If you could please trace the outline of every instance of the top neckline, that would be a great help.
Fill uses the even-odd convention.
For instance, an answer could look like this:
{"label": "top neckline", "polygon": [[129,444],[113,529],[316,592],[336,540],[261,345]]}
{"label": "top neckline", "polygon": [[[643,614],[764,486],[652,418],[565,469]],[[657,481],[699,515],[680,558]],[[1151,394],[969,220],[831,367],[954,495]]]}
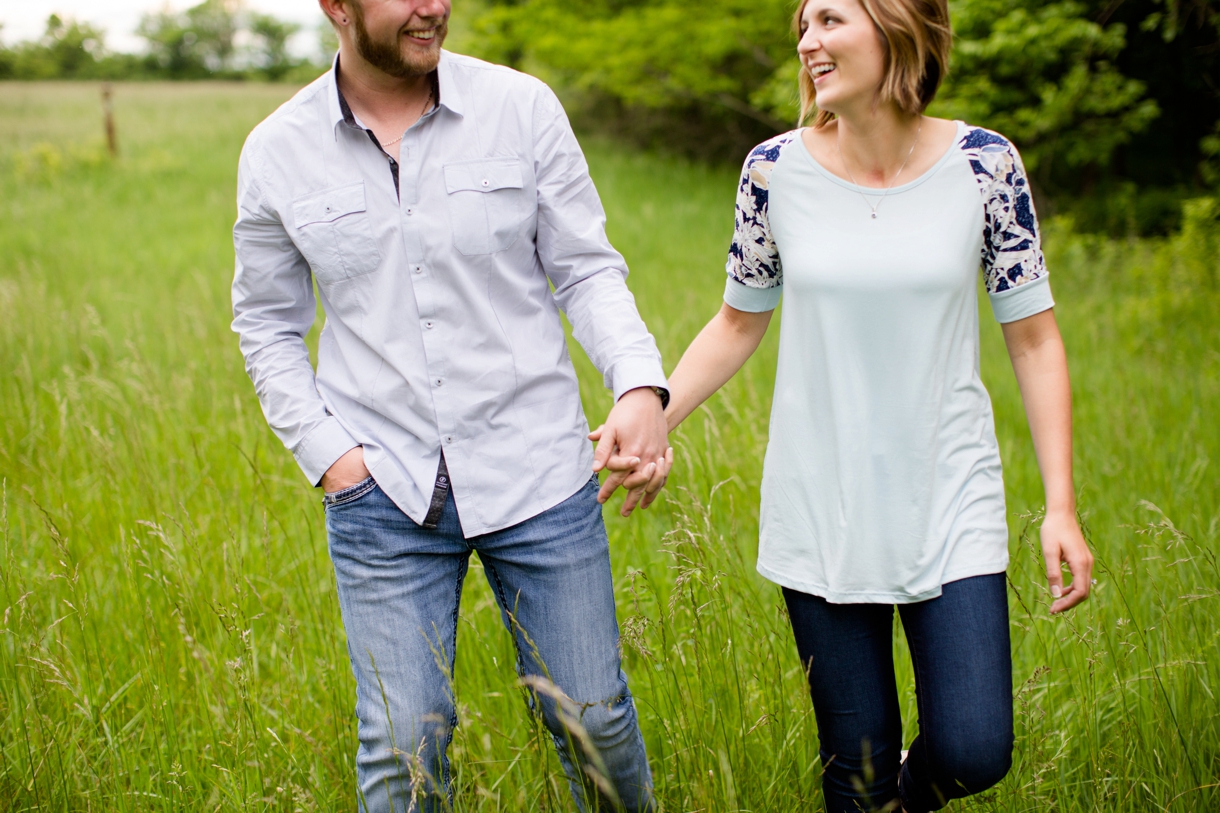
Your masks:
{"label": "top neckline", "polygon": [[803,133],[806,128],[797,129],[797,139],[801,153],[813,168],[822,175],[843,188],[865,195],[885,197],[907,191],[918,186],[935,175],[957,150],[967,128],[966,124],[960,120],[954,120],[957,127],[953,140],[942,156],[928,169],[917,177],[901,185],[886,189],[862,186],[840,177],[826,168],[813,157],[803,139]]}

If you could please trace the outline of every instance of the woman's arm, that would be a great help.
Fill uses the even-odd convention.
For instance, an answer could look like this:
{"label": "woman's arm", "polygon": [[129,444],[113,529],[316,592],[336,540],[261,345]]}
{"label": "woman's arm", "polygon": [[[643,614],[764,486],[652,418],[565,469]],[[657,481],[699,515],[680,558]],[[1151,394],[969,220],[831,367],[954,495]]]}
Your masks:
{"label": "woman's arm", "polygon": [[768,327],[773,311],[757,313],[740,311],[724,303],[721,309],[697,336],[685,352],[668,380],[671,398],[665,414],[670,433],[701,404],[729,380],[739,370],[758,347]]}
{"label": "woman's arm", "polygon": [[[757,348],[769,324],[773,310],[757,313],[741,311],[725,304],[688,347],[668,381],[670,400],[665,416],[669,432],[733,376]],[[651,504],[665,484],[673,459],[672,448],[664,456],[641,470],[643,481],[634,475],[632,463],[638,465],[638,459],[627,459],[612,454],[605,467],[612,472],[602,486],[598,500],[603,502],[618,485],[624,485],[629,492],[620,513],[625,517],[630,515],[636,506],[645,509]],[[604,430],[604,424],[589,434],[591,440],[600,441]],[[626,482],[630,472],[633,481]]]}
{"label": "woman's arm", "polygon": [[[1083,537],[1076,518],[1076,504],[1072,468],[1072,425],[1070,385],[1065,350],[1052,309],[1035,315],[1002,325],[1005,340],[1022,396],[1045,489],[1046,513],[1040,533],[1048,581],[1053,599],[1050,612],[1058,613],[1077,605],[1089,596],[1094,559]],[[1071,585],[1063,586],[1062,562],[1066,562],[1072,577]]]}

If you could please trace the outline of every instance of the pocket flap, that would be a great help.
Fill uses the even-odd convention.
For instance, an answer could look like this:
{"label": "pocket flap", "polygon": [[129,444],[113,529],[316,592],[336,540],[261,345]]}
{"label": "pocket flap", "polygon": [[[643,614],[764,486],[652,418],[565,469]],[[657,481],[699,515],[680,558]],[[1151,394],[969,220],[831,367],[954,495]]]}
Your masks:
{"label": "pocket flap", "polygon": [[363,181],[352,185],[325,190],[302,197],[293,202],[294,223],[297,229],[312,223],[329,222],[348,214],[366,211],[365,190]]}
{"label": "pocket flap", "polygon": [[506,188],[523,188],[523,180],[520,162],[514,158],[507,158],[445,165],[444,170],[447,192],[451,194],[458,191],[479,191],[488,192]]}

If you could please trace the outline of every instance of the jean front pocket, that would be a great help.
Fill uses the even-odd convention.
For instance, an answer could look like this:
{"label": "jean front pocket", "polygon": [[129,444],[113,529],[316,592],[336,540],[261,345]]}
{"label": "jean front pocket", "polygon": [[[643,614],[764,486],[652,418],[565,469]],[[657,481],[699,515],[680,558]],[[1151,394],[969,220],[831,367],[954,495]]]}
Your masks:
{"label": "jean front pocket", "polygon": [[324,494],[323,499],[324,506],[328,508],[337,507],[351,503],[372,492],[378,486],[371,475],[359,483],[329,494]]}
{"label": "jean front pocket", "polygon": [[381,259],[367,208],[363,181],[358,183],[324,190],[296,199],[292,206],[297,245],[320,283],[333,283],[367,274],[377,269]]}
{"label": "jean front pocket", "polygon": [[523,175],[519,158],[498,158],[445,164],[444,171],[454,246],[464,256],[493,253],[509,248],[518,238],[526,212]]}

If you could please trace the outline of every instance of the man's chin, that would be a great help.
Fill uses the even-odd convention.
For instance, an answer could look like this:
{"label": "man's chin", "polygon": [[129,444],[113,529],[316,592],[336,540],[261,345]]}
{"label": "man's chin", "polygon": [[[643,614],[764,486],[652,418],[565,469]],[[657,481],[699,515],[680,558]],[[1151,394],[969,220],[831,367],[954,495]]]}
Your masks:
{"label": "man's chin", "polygon": [[401,58],[404,66],[417,75],[428,74],[435,70],[439,64],[441,49],[439,44],[423,48],[413,45],[407,45],[401,49]]}

